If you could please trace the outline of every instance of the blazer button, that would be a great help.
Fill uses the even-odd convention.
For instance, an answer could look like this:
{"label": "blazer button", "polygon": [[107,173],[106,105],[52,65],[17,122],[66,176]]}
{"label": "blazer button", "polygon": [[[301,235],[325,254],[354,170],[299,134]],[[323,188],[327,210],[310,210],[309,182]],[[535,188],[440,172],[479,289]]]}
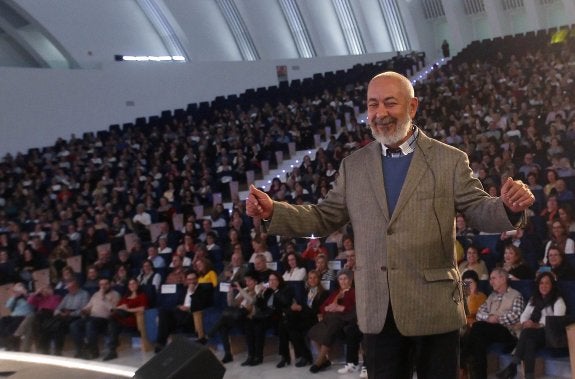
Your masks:
{"label": "blazer button", "polygon": [[386,233],[388,234],[386,235],[392,235],[393,233],[393,232],[392,228],[388,228]]}
{"label": "blazer button", "polygon": [[387,267],[386,266],[382,266],[380,267],[381,271],[385,272],[386,270],[387,272]]}

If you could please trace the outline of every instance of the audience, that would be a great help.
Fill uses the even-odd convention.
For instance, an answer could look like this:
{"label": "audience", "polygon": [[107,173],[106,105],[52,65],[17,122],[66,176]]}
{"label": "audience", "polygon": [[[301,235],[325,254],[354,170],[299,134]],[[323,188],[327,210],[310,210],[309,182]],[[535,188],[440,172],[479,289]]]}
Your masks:
{"label": "audience", "polygon": [[[178,275],[164,273],[165,265],[197,268],[205,258],[212,262],[219,281],[242,282],[246,270],[240,257],[250,261],[259,280],[266,283],[271,272],[266,263],[280,261],[277,241],[258,231],[244,212],[242,203],[235,200],[231,216],[216,199],[218,193],[229,201],[228,182],[235,179],[245,186],[248,169],[260,176],[264,158],[273,167],[276,163],[275,150],[289,154],[288,144],[294,142],[297,149],[313,148],[313,134],[325,134],[327,148],[318,148],[283,178],[274,178],[269,192],[275,199],[295,203],[321,202],[337,176],[340,160],[371,140],[357,119],[364,105],[366,81],[376,73],[399,66],[399,59],[359,66],[336,81],[312,82],[322,89],[310,96],[293,87],[289,102],[271,92],[269,97],[209,110],[202,115],[192,112],[176,114],[169,119],[150,121],[57,141],[53,146],[3,158],[0,189],[0,283],[22,281],[27,292],[35,293],[33,272],[47,267],[57,292],[69,306],[54,309],[55,319],[65,319],[60,326],[40,332],[38,347],[45,352],[46,341],[55,340],[55,354],[61,354],[65,332],[72,321],[80,322],[78,310],[86,305],[76,277],[90,294],[100,290],[101,277],[111,278],[115,287],[135,274],[152,306],[162,283],[182,283],[184,268],[173,269]],[[563,94],[573,92],[573,41],[548,46],[524,37],[514,37],[512,49],[487,48],[483,55],[467,49],[414,86],[422,98],[415,122],[426,134],[467,152],[473,170],[488,192],[497,193],[501,182],[508,176],[525,178],[537,197],[525,229],[503,234],[494,252],[504,257],[503,266],[515,279],[532,280],[534,270],[553,272],[560,281],[575,280],[575,272],[564,255],[574,253],[572,238],[575,174],[573,168],[575,133],[575,100]],[[335,281],[335,273],[328,268],[327,250],[316,240],[310,240],[307,247],[298,240],[282,255],[285,280],[304,280],[306,269],[297,264],[298,257],[307,259],[307,269],[316,268],[320,281]],[[473,247],[478,234],[459,214],[456,219],[458,239],[468,251],[460,269],[467,281],[471,269],[477,271],[481,280],[487,279],[495,260],[478,258],[485,250]],[[354,269],[352,234],[330,236],[339,249],[338,258],[347,260],[345,268]],[[299,332],[293,326],[288,333],[299,363],[312,361],[300,337],[312,324],[311,319]],[[68,257],[80,256],[84,265],[78,274],[65,267]],[[152,240],[153,224],[160,223],[160,234]],[[218,282],[211,273],[205,280],[216,286]],[[194,319],[200,342],[201,321]],[[182,224],[176,225],[175,214],[181,214]],[[293,309],[304,305],[295,304],[286,314],[298,313]],[[523,265],[516,252],[519,248],[525,260]],[[203,204],[206,217],[196,212]],[[6,337],[13,342],[15,329]],[[328,126],[337,135],[327,135]]]}
{"label": "audience", "polygon": [[537,287],[520,317],[521,327],[521,332],[510,364],[496,374],[498,378],[506,379],[515,377],[517,373],[517,365],[524,362],[524,379],[535,379],[535,354],[537,349],[545,346],[545,322],[546,316],[563,316],[566,312],[566,306],[559,292],[554,275],[548,272],[543,272],[536,279]]}

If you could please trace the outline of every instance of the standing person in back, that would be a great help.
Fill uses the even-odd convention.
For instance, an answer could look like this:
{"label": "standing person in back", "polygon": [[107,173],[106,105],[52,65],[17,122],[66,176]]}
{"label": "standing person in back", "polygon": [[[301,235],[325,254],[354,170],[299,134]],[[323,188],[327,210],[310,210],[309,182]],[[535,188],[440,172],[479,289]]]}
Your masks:
{"label": "standing person in back", "polygon": [[492,197],[484,191],[479,181],[473,177],[468,158],[464,152],[430,138],[412,122],[418,105],[411,82],[405,77],[394,72],[385,72],[374,77],[369,83],[367,93],[367,122],[376,140],[341,160],[338,178],[325,199],[318,205],[292,205],[273,201],[268,195],[252,186],[246,204],[246,214],[262,219],[268,233],[290,237],[327,236],[350,221],[355,234],[357,314],[359,326],[363,332],[369,378],[396,379],[411,378],[415,366],[419,378],[456,378],[458,371],[458,331],[465,321],[460,275],[454,257],[454,220],[457,212],[462,213],[470,227],[493,233],[518,228],[524,218],[524,210],[534,203],[534,197],[526,185],[510,178],[501,187],[501,197]]}

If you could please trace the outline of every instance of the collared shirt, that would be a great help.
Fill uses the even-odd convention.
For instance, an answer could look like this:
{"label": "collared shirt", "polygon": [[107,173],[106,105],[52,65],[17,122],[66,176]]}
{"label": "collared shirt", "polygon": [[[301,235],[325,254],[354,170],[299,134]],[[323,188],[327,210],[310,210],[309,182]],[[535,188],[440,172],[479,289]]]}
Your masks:
{"label": "collared shirt", "polygon": [[31,304],[29,304],[24,296],[20,296],[16,297],[13,296],[8,299],[5,305],[6,308],[10,309],[11,312],[10,315],[15,317],[26,316],[34,312],[34,310]]}
{"label": "collared shirt", "polygon": [[192,290],[188,289],[185,296],[183,306],[190,308],[192,303],[192,296],[197,288],[197,286]]}
{"label": "collared shirt", "polygon": [[85,308],[90,309],[90,316],[94,317],[105,318],[109,318],[111,314],[111,310],[116,307],[120,299],[119,293],[114,290],[110,290],[110,291],[103,295],[101,291],[96,292],[91,298],[89,302]]}
{"label": "collared shirt", "polygon": [[399,157],[410,154],[414,152],[416,143],[419,134],[419,130],[416,126],[413,129],[413,134],[396,149],[391,149],[382,143],[382,156],[388,156],[394,158]]}
{"label": "collared shirt", "polygon": [[86,306],[89,301],[89,295],[87,291],[80,289],[74,294],[70,293],[65,295],[63,299],[58,306],[55,311],[55,315],[59,314],[64,309],[68,310],[72,310],[71,315],[74,316],[79,316],[80,310]]}

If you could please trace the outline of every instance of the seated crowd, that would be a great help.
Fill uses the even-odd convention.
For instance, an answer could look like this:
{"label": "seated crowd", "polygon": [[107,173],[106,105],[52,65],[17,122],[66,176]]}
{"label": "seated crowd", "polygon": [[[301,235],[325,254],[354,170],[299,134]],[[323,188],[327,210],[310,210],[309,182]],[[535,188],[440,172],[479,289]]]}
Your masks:
{"label": "seated crowd", "polygon": [[[231,180],[245,181],[246,170],[260,172],[263,159],[275,163],[275,151],[288,152],[289,142],[300,148],[312,148],[314,134],[325,134],[327,147],[318,149],[284,178],[274,178],[268,192],[273,199],[298,204],[322,202],[337,176],[340,160],[372,141],[368,131],[357,119],[357,109],[365,108],[365,87],[371,76],[387,67],[375,65],[356,67],[347,76],[355,80],[327,84],[314,95],[271,103],[264,101],[232,107],[214,107],[207,115],[189,114],[130,127],[59,141],[52,147],[2,159],[0,174],[0,284],[14,283],[6,307],[11,314],[0,319],[0,344],[11,350],[29,350],[33,342],[38,352],[62,354],[65,334],[71,334],[77,357],[94,358],[100,355],[98,337],[106,336],[104,360],[117,358],[118,336],[122,329],[138,329],[137,317],[147,308],[158,308],[156,350],[162,350],[172,332],[194,332],[199,343],[207,343],[218,334],[223,340],[225,363],[233,359],[228,337],[235,326],[244,331],[248,358],[243,364],[253,366],[261,363],[267,329],[278,331],[280,367],[290,364],[289,343],[293,344],[297,366],[311,365],[310,371],[317,372],[330,366],[329,349],[339,335],[346,345],[346,365],[340,373],[358,371],[361,334],[354,322],[353,231],[347,228],[322,239],[283,240],[266,234],[244,213],[244,204],[235,197],[228,212],[215,194],[231,197],[227,185]],[[454,60],[414,86],[422,106],[414,122],[431,136],[467,152],[473,172],[488,193],[496,195],[507,176],[526,180],[538,200],[528,212],[527,227],[490,237],[466,226],[464,214],[456,218],[460,270],[470,285],[468,329],[462,343],[462,362],[478,377],[484,377],[486,346],[495,341],[518,346],[511,366],[500,375],[512,375],[517,363],[524,361],[529,376],[534,349],[541,346],[540,329],[548,315],[564,314],[555,281],[575,280],[575,270],[570,263],[575,254],[574,183],[575,102],[567,94],[575,91],[575,56],[569,42],[564,46],[532,46],[530,50],[504,54],[493,48],[493,56],[475,61]],[[532,296],[525,299],[508,285],[514,281],[538,280]],[[220,307],[220,317],[209,330],[204,330],[205,309]],[[49,281],[38,289],[35,273],[48,269]],[[164,304],[165,286],[176,290],[174,304]],[[225,306],[218,303],[221,283],[229,283]],[[477,294],[486,279],[493,289],[489,297]],[[343,260],[340,273],[331,270],[328,262],[337,258]],[[308,340],[316,342],[318,354],[314,360]],[[209,215],[199,216],[197,210],[214,205]],[[80,256],[81,264],[74,270],[69,260]],[[519,325],[529,331],[517,339]],[[326,135],[326,127],[335,132],[342,125],[338,135]]]}

